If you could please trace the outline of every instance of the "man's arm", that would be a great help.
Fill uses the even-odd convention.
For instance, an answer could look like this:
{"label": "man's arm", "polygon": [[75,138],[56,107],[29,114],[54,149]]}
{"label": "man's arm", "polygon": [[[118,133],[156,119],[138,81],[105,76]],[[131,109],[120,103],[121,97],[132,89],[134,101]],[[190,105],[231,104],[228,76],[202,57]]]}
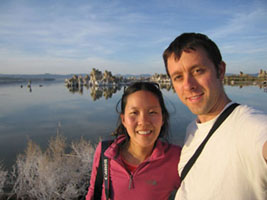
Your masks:
{"label": "man's arm", "polygon": [[266,141],[263,146],[263,156],[265,159],[267,165],[267,141]]}

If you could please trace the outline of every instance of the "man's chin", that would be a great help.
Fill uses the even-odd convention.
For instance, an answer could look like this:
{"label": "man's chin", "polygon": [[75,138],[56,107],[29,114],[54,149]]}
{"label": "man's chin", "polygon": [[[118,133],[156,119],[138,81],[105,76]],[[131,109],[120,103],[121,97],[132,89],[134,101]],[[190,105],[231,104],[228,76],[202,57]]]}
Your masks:
{"label": "man's chin", "polygon": [[191,106],[189,107],[188,107],[191,112],[196,115],[203,115],[204,114],[203,109],[200,108],[200,106]]}

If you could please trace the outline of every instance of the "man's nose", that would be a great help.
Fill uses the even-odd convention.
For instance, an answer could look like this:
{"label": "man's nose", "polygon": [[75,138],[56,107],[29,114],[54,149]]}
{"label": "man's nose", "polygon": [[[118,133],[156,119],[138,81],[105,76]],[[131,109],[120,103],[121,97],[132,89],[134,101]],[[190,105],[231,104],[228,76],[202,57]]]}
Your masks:
{"label": "man's nose", "polygon": [[196,81],[195,79],[192,75],[188,75],[184,77],[183,84],[184,90],[186,90],[190,91],[196,88]]}

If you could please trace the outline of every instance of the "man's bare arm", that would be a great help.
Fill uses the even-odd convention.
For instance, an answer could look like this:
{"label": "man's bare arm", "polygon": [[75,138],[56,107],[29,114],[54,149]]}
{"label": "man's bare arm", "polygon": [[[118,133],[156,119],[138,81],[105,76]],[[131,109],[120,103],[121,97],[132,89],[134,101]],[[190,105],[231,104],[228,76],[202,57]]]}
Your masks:
{"label": "man's bare arm", "polygon": [[263,156],[265,159],[267,165],[267,141],[266,141],[263,146]]}

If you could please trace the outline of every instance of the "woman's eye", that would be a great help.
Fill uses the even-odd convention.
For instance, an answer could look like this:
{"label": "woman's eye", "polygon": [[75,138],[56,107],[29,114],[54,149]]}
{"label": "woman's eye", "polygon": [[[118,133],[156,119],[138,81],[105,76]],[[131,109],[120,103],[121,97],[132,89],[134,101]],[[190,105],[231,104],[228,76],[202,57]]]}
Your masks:
{"label": "woman's eye", "polygon": [[132,111],[131,110],[130,115],[136,115],[138,113],[136,111]]}

